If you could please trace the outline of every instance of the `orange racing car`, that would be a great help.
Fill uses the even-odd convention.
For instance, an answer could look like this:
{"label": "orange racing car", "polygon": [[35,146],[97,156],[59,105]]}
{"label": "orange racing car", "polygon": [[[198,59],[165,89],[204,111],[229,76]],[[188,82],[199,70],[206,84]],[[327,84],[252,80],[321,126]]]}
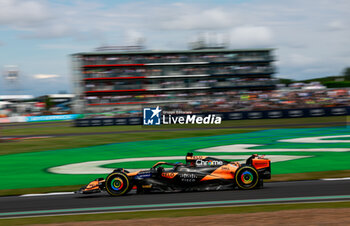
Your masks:
{"label": "orange racing car", "polygon": [[[263,179],[271,179],[271,164],[270,160],[259,156],[255,154],[249,157],[243,165],[238,162],[231,162],[221,159],[205,156],[194,156],[193,153],[188,153],[186,157],[186,163],[177,163],[159,162],[154,165],[148,170],[142,170],[135,172],[129,172],[122,168],[116,169],[105,178],[98,178],[80,189],[77,193],[88,194],[100,192],[106,190],[111,196],[118,196],[127,194],[133,187],[137,189],[137,193],[166,192],[192,191],[211,190],[222,190],[238,188],[241,189],[263,188]],[[170,166],[171,168],[164,169]]]}

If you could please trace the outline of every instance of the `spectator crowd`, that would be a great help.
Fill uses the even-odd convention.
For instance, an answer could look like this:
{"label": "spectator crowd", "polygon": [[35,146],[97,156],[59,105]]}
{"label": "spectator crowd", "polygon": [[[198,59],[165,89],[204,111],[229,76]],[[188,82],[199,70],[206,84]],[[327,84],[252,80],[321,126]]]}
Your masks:
{"label": "spectator crowd", "polygon": [[[301,90],[285,90],[263,91],[259,91],[241,92],[237,91],[221,92],[214,92],[208,93],[203,91],[194,95],[188,93],[166,94],[135,96],[124,96],[115,101],[132,103],[131,106],[134,106],[134,109],[126,111],[119,111],[116,109],[121,109],[119,105],[115,107],[115,113],[109,113],[107,117],[121,117],[142,116],[141,106],[157,105],[161,106],[163,110],[170,111],[178,110],[195,113],[216,112],[258,111],[265,110],[291,109],[310,108],[332,107],[343,106],[350,106],[350,88],[344,88],[342,89]],[[94,118],[94,113],[89,116]]]}

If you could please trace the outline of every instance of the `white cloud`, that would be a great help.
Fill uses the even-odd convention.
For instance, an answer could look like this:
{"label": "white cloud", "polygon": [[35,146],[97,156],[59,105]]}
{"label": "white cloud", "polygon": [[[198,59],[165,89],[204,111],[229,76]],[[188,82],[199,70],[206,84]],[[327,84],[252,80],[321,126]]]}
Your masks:
{"label": "white cloud", "polygon": [[272,45],[273,43],[273,36],[271,31],[268,27],[260,26],[240,26],[242,27],[237,27],[231,30],[230,35],[230,44],[236,48],[255,47],[268,47]]}
{"label": "white cloud", "polygon": [[[209,34],[216,39],[215,34],[219,34],[226,38],[229,34],[230,43],[232,48],[244,48],[267,47],[276,48],[275,54],[278,61],[278,73],[294,78],[298,77],[305,78],[316,75],[323,76],[336,74],[349,64],[350,52],[350,30],[348,26],[350,22],[350,0],[319,0],[318,2],[301,0],[287,1],[274,0],[228,1],[215,2],[211,1],[186,1],[180,2],[151,0],[146,2],[121,1],[87,1],[75,0],[71,1],[27,0],[0,0],[0,30],[10,31],[17,30],[12,34],[33,39],[30,42],[39,47],[40,51],[34,50],[36,55],[50,48],[53,65],[45,65],[45,71],[51,71],[56,74],[67,75],[70,70],[65,53],[88,51],[104,43],[111,45],[120,45],[133,44],[139,37],[146,37],[148,49],[185,49],[192,37],[202,34]],[[15,40],[5,39],[9,37],[1,36],[1,41],[6,43],[6,47],[17,41],[24,46],[21,50],[29,52],[34,49],[27,45],[28,40]],[[42,65],[38,64],[36,71],[27,72],[31,74],[37,74],[41,72]],[[317,67],[330,69],[316,71]],[[67,78],[65,84],[70,84]],[[34,68],[35,62],[30,67]]]}
{"label": "white cloud", "polygon": [[225,10],[218,8],[210,8],[206,9],[196,8],[191,9],[188,5],[181,4],[179,8],[175,8],[168,16],[164,15],[165,17],[162,23],[160,23],[160,27],[164,29],[171,30],[173,29],[178,30],[217,30],[221,28],[226,28],[230,27],[233,23],[233,15]]}
{"label": "white cloud", "polygon": [[339,30],[343,30],[347,28],[345,24],[341,21],[339,20],[335,20],[328,23],[328,28],[331,30],[335,30],[335,31]]}
{"label": "white cloud", "polygon": [[71,35],[74,34],[74,29],[70,26],[66,24],[64,24],[58,23],[60,24],[53,24],[46,28],[38,32],[39,31],[34,31],[36,32],[32,35],[28,35],[28,37],[35,38],[35,37],[42,38],[55,38],[66,37]]}
{"label": "white cloud", "polygon": [[316,62],[317,61],[313,58],[308,56],[301,55],[303,54],[294,53],[292,54],[290,54],[287,58],[286,64],[289,64],[291,66],[303,66],[310,65]]}
{"label": "white cloud", "polygon": [[127,29],[124,33],[124,42],[128,45],[144,44],[142,43],[145,39],[145,36],[139,31],[132,29]]}
{"label": "white cloud", "polygon": [[11,25],[15,26],[24,27],[30,24],[34,24],[41,23],[46,20],[50,18],[49,10],[45,4],[41,1],[27,0],[26,1],[22,0],[0,0],[0,25]]}
{"label": "white cloud", "polygon": [[60,75],[52,74],[37,74],[33,76],[35,77],[33,78],[38,79],[50,79],[62,77]]}
{"label": "white cloud", "polygon": [[49,50],[64,50],[70,52],[74,51],[78,51],[78,52],[82,50],[91,49],[95,48],[95,46],[86,45],[69,43],[60,43],[54,42],[56,43],[47,43],[41,44],[38,46],[42,49]]}

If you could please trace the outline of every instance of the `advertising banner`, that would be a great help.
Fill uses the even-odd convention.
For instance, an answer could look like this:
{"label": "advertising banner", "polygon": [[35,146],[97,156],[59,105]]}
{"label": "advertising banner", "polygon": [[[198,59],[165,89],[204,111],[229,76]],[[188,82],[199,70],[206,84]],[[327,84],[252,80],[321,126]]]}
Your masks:
{"label": "advertising banner", "polygon": [[35,116],[27,116],[25,121],[28,122],[48,121],[52,121],[69,120],[73,120],[77,118],[78,118],[79,114],[67,114],[65,115],[53,115]]}
{"label": "advertising banner", "polygon": [[[350,107],[331,107],[327,108],[319,108],[297,109],[284,109],[280,110],[258,111],[225,112],[214,112],[199,114],[193,114],[188,118],[192,119],[193,116],[200,117],[205,117],[212,116],[219,117],[223,120],[233,120],[256,119],[271,119],[288,118],[311,117],[333,116],[350,115]],[[144,117],[117,118],[106,118],[84,119],[75,119],[75,126],[79,127],[94,126],[101,126],[124,125],[141,125],[147,123],[152,125],[156,125],[158,121],[157,120],[153,120],[151,112],[150,114],[144,114]],[[171,119],[168,119],[166,124],[171,124]],[[184,117],[188,115],[176,115],[179,117],[183,116]]]}

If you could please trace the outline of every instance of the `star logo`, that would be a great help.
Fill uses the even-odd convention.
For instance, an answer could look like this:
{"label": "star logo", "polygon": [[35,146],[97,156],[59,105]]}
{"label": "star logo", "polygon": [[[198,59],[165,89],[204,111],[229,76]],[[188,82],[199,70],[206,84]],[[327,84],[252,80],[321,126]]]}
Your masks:
{"label": "star logo", "polygon": [[161,111],[158,105],[156,108],[157,109],[151,110],[153,113],[151,117],[152,118],[155,116],[159,117],[159,114]]}
{"label": "star logo", "polygon": [[161,109],[158,105],[156,108],[144,108],[143,111],[143,125],[160,125],[161,119],[160,115],[162,110]]}

